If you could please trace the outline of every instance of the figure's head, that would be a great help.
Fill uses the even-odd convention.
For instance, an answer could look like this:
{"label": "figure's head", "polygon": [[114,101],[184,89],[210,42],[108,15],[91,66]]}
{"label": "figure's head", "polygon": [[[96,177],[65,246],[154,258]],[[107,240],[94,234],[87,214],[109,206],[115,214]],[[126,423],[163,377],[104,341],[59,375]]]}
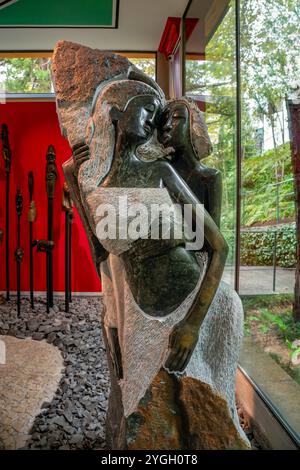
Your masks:
{"label": "figure's head", "polygon": [[186,98],[182,98],[175,100],[169,101],[166,105],[162,113],[159,129],[159,140],[166,146],[173,146],[176,154],[182,153],[189,143],[192,146],[194,155],[198,161],[211,154],[212,147],[205,122],[202,113],[194,102]]}
{"label": "figure's head", "polygon": [[138,95],[131,98],[126,104],[124,109],[122,110],[115,106],[111,107],[110,115],[113,122],[117,124],[119,131],[130,141],[132,145],[138,146],[146,142],[153,134],[156,123],[156,119],[161,106],[159,99],[155,95]]}
{"label": "figure's head", "polygon": [[163,104],[160,96],[156,90],[146,83],[135,80],[124,79],[111,81],[102,84],[95,94],[92,106],[92,111],[86,127],[85,143],[89,145],[91,158],[81,165],[78,176],[79,184],[83,192],[87,193],[98,187],[110,171],[113,159],[120,157],[115,154],[116,130],[125,134],[126,140],[136,147],[143,144],[149,140],[153,133],[154,123],[158,111]]}

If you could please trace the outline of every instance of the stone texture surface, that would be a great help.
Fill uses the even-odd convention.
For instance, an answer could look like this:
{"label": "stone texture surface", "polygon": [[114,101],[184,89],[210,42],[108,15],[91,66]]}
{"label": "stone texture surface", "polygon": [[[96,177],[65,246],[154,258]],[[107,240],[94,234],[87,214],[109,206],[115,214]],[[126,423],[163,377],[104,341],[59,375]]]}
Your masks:
{"label": "stone texture surface", "polygon": [[58,348],[43,341],[40,342],[29,339],[23,340],[7,336],[0,336],[0,340],[4,342],[6,346],[6,364],[0,364],[0,437],[6,449],[15,449],[24,446],[27,439],[29,431],[36,417],[40,411],[42,403],[46,401],[51,401],[57,389],[61,377],[63,366],[63,360]]}
{"label": "stone texture surface", "polygon": [[[156,375],[163,366],[165,357],[168,352],[168,339],[173,326],[182,319],[199,285],[176,311],[164,318],[153,318],[143,312],[135,302],[124,275],[124,268],[119,257],[110,254],[108,261],[102,265],[102,281],[105,306],[104,323],[107,332],[111,328],[118,328],[124,368],[124,376],[112,390],[110,398],[112,402],[110,409],[116,408],[125,409],[123,418],[127,425],[130,417],[130,428],[134,429],[133,417],[153,385],[155,390],[157,386]],[[237,295],[228,285],[221,283],[214,300],[205,318],[200,330],[199,340],[185,373],[190,378],[210,386],[216,397],[223,396],[223,400],[216,401],[221,408],[216,415],[221,416],[223,412],[229,413],[232,427],[236,426],[236,432],[247,448],[248,443],[245,435],[240,426],[235,406],[235,376],[243,329],[243,311],[240,299]],[[108,437],[111,446],[116,449],[121,442],[121,449],[128,445],[131,437],[122,435],[124,429],[128,430],[119,416],[118,422],[121,432]],[[204,254],[198,259],[203,273],[206,265],[206,258]],[[164,410],[165,419],[168,404]],[[162,385],[162,394],[166,385]],[[177,446],[184,445],[177,441]],[[108,421],[113,418],[108,415]],[[150,425],[145,423],[145,429]],[[170,428],[174,428],[171,421]],[[118,388],[117,399],[115,395]],[[155,429],[150,429],[153,434]],[[218,426],[216,431],[218,435]]]}
{"label": "stone texture surface", "polygon": [[222,450],[245,450],[251,448],[246,441],[242,439],[233,422],[231,414],[225,399],[213,391],[209,385],[187,376],[179,379],[179,399],[182,407],[184,407],[186,420],[188,429],[187,435],[189,436],[188,449]]}
{"label": "stone texture surface", "polygon": [[186,448],[184,443],[185,429],[180,408],[178,402],[176,377],[169,374],[163,369],[155,377],[145,395],[139,404],[137,411],[128,417],[127,422],[127,445],[129,449],[141,449],[154,450],[158,449],[165,450]]}
{"label": "stone texture surface", "polygon": [[[71,42],[67,41],[59,41],[56,46],[52,58],[52,76],[55,89],[57,106],[62,110],[59,114],[59,118],[63,134],[76,141],[84,140],[85,136],[85,129],[92,107],[93,98],[97,88],[100,83],[116,76],[126,77],[131,64],[127,58],[111,53],[109,58],[107,52],[94,49]],[[73,128],[72,138],[70,128]]]}
{"label": "stone texture surface", "polygon": [[129,449],[165,450],[169,449],[232,450],[246,450],[250,448],[246,440],[242,439],[233,422],[226,400],[214,392],[209,385],[192,378],[170,374],[162,369],[155,377],[145,395],[139,404],[137,411],[127,418],[126,444]]}
{"label": "stone texture surface", "polygon": [[127,79],[141,81],[157,91],[157,93],[162,97],[162,92],[157,84],[149,77],[142,72],[126,58],[112,52],[94,49],[75,43],[67,41],[59,41],[56,45],[52,58],[51,68],[52,72],[52,78],[55,90],[59,121],[63,135],[68,138],[71,146],[84,140],[88,142],[86,130],[89,132],[89,120],[95,105],[96,99],[103,86],[107,85],[110,81]]}
{"label": "stone texture surface", "polygon": [[91,102],[95,93],[97,86],[103,81],[122,74],[126,74],[129,68],[132,64],[128,59],[119,55],[111,53],[109,58],[106,51],[94,49],[75,43],[61,40],[57,43],[52,58],[52,69],[55,82],[56,98],[59,102],[72,103],[87,103]]}

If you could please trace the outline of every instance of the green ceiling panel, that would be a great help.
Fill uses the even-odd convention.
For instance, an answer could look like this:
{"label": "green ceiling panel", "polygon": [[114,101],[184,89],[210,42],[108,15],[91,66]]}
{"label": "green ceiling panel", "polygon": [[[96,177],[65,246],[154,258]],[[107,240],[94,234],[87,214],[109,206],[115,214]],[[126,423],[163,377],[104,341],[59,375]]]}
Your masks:
{"label": "green ceiling panel", "polygon": [[31,26],[38,27],[57,27],[61,26],[72,27],[114,27],[114,12],[117,1],[112,0],[19,0],[18,1],[0,10],[0,26],[6,26],[27,27]]}

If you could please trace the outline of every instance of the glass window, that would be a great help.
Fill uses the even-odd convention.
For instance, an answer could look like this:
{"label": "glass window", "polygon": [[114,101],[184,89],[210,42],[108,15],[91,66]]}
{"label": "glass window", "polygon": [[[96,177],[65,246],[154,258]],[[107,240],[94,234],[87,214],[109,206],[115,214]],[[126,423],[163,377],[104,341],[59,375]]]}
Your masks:
{"label": "glass window", "polygon": [[296,84],[300,71],[299,52],[300,48],[299,1],[263,0],[256,2],[248,0],[240,0],[242,104],[242,146],[243,150],[242,169],[241,242],[240,288],[246,313],[244,346],[240,364],[261,388],[295,435],[300,434],[300,324],[294,320],[293,313],[296,255],[296,235],[294,179],[291,155],[288,112],[286,102]]}
{"label": "glass window", "polygon": [[51,61],[50,57],[18,57],[14,58],[0,58],[0,88],[2,92],[11,93],[30,93],[28,94],[37,93],[52,93],[53,91],[51,80],[50,69]]}
{"label": "glass window", "polygon": [[155,80],[156,78],[156,62],[155,57],[147,58],[137,58],[131,57],[133,58],[129,58],[129,60],[145,73]]}
{"label": "glass window", "polygon": [[234,285],[235,241],[235,221],[236,213],[235,209],[236,179],[236,68],[235,1],[202,2],[193,1],[187,15],[185,22],[186,47],[185,64],[185,94],[195,100],[200,109],[204,112],[209,134],[213,145],[213,154],[202,161],[204,164],[221,172],[223,185],[221,216],[221,230],[229,245],[230,250],[224,275],[224,279],[231,284]]}
{"label": "glass window", "polygon": [[[47,57],[0,57],[0,93],[19,94],[46,94],[54,92],[51,80],[51,56],[49,53]],[[129,60],[144,72],[154,79],[156,75],[156,63],[155,54],[145,54],[144,58],[142,54],[136,54],[139,56],[134,58],[134,54],[128,54]],[[126,52],[121,54],[127,56]]]}
{"label": "glass window", "polygon": [[240,55],[241,65],[241,103],[242,148],[241,225],[240,232],[241,242],[239,288],[245,311],[245,336],[240,358],[240,366],[259,388],[275,414],[289,432],[295,442],[300,442],[300,324],[293,314],[296,256],[295,196],[290,143],[291,124],[286,102],[293,90],[298,87],[298,104],[300,84],[300,25],[299,21],[300,7],[298,0],[262,0],[256,3],[252,0],[210,1],[193,0],[185,20],[185,69],[183,75],[186,95],[192,97],[204,113],[213,145],[213,154],[202,162],[221,171],[223,184],[221,229],[229,244],[230,251],[223,279],[234,284],[236,213],[237,154],[236,17],[237,5],[240,9],[241,45]]}

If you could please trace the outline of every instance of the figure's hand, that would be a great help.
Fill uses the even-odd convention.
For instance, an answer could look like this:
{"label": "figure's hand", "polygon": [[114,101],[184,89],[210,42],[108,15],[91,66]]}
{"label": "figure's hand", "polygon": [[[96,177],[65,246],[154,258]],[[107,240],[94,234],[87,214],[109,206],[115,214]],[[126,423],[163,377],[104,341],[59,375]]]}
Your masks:
{"label": "figure's hand", "polygon": [[199,334],[198,328],[192,325],[187,322],[181,322],[175,326],[170,336],[169,342],[169,346],[170,352],[166,361],[165,366],[169,371],[178,372],[182,372],[186,367],[190,359],[198,340]]}
{"label": "figure's hand", "polygon": [[88,145],[84,142],[77,143],[79,144],[74,145],[72,149],[73,153],[73,157],[75,165],[76,170],[78,171],[81,165],[86,161],[90,159],[90,150]]}

